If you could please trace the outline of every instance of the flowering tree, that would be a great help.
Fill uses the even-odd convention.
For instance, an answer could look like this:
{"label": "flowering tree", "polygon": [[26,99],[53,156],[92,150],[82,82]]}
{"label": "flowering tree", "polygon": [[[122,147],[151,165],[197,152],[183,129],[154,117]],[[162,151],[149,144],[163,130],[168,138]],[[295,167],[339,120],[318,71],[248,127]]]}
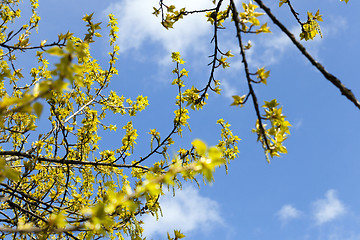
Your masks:
{"label": "flowering tree", "polygon": [[[184,67],[185,62],[177,51],[171,54],[174,78],[172,83],[178,92],[174,99],[177,109],[173,118],[173,127],[168,133],[162,134],[149,126],[149,147],[147,153],[138,158],[134,157],[138,134],[131,121],[122,126],[120,132],[122,141],[106,148],[101,147],[100,140],[106,137],[108,131],[118,131],[115,124],[105,124],[106,120],[116,123],[116,119],[126,115],[134,117],[148,106],[148,99],[141,95],[134,99],[126,98],[109,89],[110,80],[118,73],[115,64],[118,58],[117,33],[117,19],[110,14],[107,26],[110,49],[107,66],[101,66],[91,54],[90,47],[100,35],[102,25],[93,20],[93,14],[83,16],[88,31],[82,39],[74,33],[61,33],[56,40],[31,42],[30,37],[38,27],[40,18],[37,14],[38,1],[30,0],[32,13],[27,24],[20,26],[16,21],[21,17],[20,0],[5,0],[0,6],[2,22],[0,26],[0,95],[0,136],[1,140],[0,163],[0,206],[1,238],[11,235],[17,239],[37,238],[96,239],[107,237],[114,239],[123,239],[127,235],[134,239],[142,239],[142,223],[138,217],[142,214],[158,215],[160,210],[159,200],[169,186],[174,192],[185,181],[195,181],[202,178],[208,182],[213,180],[213,173],[216,167],[225,166],[238,155],[237,143],[240,139],[231,132],[229,123],[222,119],[217,121],[221,130],[218,145],[209,148],[203,141],[195,139],[188,149],[175,144],[175,140],[183,135],[183,130],[188,128],[189,110],[201,111],[212,92],[220,94],[220,81],[215,79],[217,68],[229,68],[228,58],[234,56],[231,52],[222,50],[217,41],[224,23],[228,21],[235,25],[239,51],[245,71],[248,93],[242,96],[233,96],[233,106],[242,106],[249,103],[253,105],[257,119],[253,131],[258,137],[268,160],[287,152],[284,142],[289,134],[290,123],[286,120],[276,99],[266,101],[261,107],[254,90],[255,84],[266,84],[270,71],[261,66],[250,66],[247,60],[247,52],[251,47],[251,42],[243,42],[247,34],[266,34],[271,31],[266,23],[261,23],[261,16],[265,14],[284,32],[307,59],[359,109],[360,104],[351,91],[309,54],[303,46],[277,18],[261,0],[244,2],[239,6],[233,1],[213,0],[214,7],[210,9],[178,9],[162,0],[154,8],[154,12],[166,29],[170,29],[180,20],[190,14],[204,14],[213,28],[213,39],[214,50],[210,58],[210,76],[201,88],[193,86],[187,87],[188,72]],[[280,0],[279,7],[287,5],[301,29],[300,39],[307,41],[321,35],[320,24],[322,20],[319,10],[315,13],[308,12],[305,21],[301,19],[289,0]],[[17,60],[18,56],[34,52],[34,59],[28,72],[21,68],[21,61]],[[179,239],[185,236],[179,231],[175,231],[168,239]],[[177,149],[177,155],[169,155],[169,149]],[[40,120],[40,116],[49,120],[46,124]]]}

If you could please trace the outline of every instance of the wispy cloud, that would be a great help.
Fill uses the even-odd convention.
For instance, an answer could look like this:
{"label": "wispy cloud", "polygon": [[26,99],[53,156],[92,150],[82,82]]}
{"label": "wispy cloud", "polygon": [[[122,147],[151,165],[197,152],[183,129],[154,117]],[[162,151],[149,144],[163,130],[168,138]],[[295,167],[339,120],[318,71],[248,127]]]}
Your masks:
{"label": "wispy cloud", "polygon": [[322,199],[318,200],[313,203],[314,208],[313,215],[315,220],[318,225],[320,225],[333,220],[345,214],[346,213],[346,209],[344,205],[338,198],[335,190],[331,189],[327,191],[327,192],[324,199]]}
{"label": "wispy cloud", "polygon": [[[249,52],[249,60],[251,64],[258,65],[268,65],[280,63],[284,55],[289,53],[291,49],[292,49],[297,51],[290,40],[285,34],[278,30],[273,26],[273,33],[269,34],[263,34],[261,38],[258,41],[256,37],[253,44],[253,48]],[[301,27],[297,25],[294,26],[289,29],[292,34],[302,43],[315,58],[319,58],[320,53],[319,46],[323,41],[332,36],[338,35],[341,30],[347,27],[347,22],[345,18],[338,16],[340,17],[331,17],[324,23],[320,24],[323,37],[322,39],[320,36],[315,37],[313,41],[300,41],[299,35],[301,30]]]}
{"label": "wispy cloud", "polygon": [[[257,37],[252,41],[253,47],[247,52],[249,57],[249,63],[256,66],[270,65],[279,63],[282,59],[282,58],[285,53],[289,53],[289,50],[294,49],[291,41],[285,34],[278,30],[273,29],[274,32],[269,34],[264,34],[259,38]],[[295,26],[289,30],[296,36],[300,33],[299,27]]]}
{"label": "wispy cloud", "polygon": [[[173,29],[167,30],[160,24],[161,18],[153,15],[153,7],[156,7],[157,1],[141,0],[124,0],[110,5],[105,11],[105,13],[113,13],[118,18],[119,28],[119,41],[120,51],[125,51],[138,49],[147,42],[151,42],[157,44],[162,47],[168,52],[177,51],[202,51],[201,39],[210,32],[211,25],[206,20],[204,14],[196,14],[187,16],[183,19],[175,24]],[[186,7],[189,10],[207,9],[213,7],[211,1],[205,0],[185,0],[177,2],[173,0],[166,3],[170,5],[173,4],[178,8]]]}
{"label": "wispy cloud", "polygon": [[280,221],[284,224],[292,220],[300,217],[302,213],[297,209],[291,205],[289,204],[282,206],[282,208],[278,211],[276,215],[277,215]]}
{"label": "wispy cloud", "polygon": [[328,18],[322,26],[322,31],[325,38],[330,36],[334,36],[337,35],[346,29],[349,25],[346,19],[342,16],[329,16]]}
{"label": "wispy cloud", "polygon": [[293,127],[297,130],[301,128],[303,124],[303,119],[295,119],[293,125]]}
{"label": "wispy cloud", "polygon": [[360,238],[360,233],[353,233],[355,232],[347,233],[339,232],[335,232],[330,234],[329,233],[328,240],[359,240]]}
{"label": "wispy cloud", "polygon": [[233,85],[229,84],[230,83],[226,80],[224,78],[221,82],[221,88],[223,92],[222,91],[223,96],[224,96],[232,100],[233,100],[232,96],[235,95],[236,95],[237,91],[235,87]]}
{"label": "wispy cloud", "polygon": [[171,232],[175,229],[181,229],[185,234],[194,230],[205,232],[223,225],[223,220],[220,215],[218,203],[208,198],[201,196],[196,188],[190,187],[184,187],[181,191],[177,191],[175,197],[170,194],[164,196],[160,202],[163,214],[163,217],[160,217],[157,222],[154,216],[148,215],[144,217],[144,236],[153,236],[158,235],[162,237],[166,236],[166,232]]}

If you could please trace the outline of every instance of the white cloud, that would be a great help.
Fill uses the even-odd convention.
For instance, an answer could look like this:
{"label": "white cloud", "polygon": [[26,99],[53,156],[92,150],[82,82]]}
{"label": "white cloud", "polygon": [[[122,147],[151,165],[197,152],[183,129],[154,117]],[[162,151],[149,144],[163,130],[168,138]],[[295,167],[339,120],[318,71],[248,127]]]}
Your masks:
{"label": "white cloud", "polygon": [[[205,43],[209,42],[208,37],[203,39],[204,35],[211,34],[211,25],[207,22],[204,13],[188,15],[174,25],[174,29],[167,30],[160,24],[161,18],[153,15],[153,7],[157,7],[157,1],[141,0],[123,0],[117,3],[112,4],[104,11],[107,13],[113,13],[118,18],[119,28],[119,45],[122,52],[135,49],[139,49],[145,42],[150,42],[158,44],[164,48],[168,53],[174,51],[203,51],[201,41],[206,39]],[[173,0],[165,2],[169,5],[173,4],[178,8],[186,7],[187,10],[195,10],[211,8],[215,6],[208,0]]]}
{"label": "white cloud", "polygon": [[[267,34],[263,34],[259,40],[255,39],[253,43],[253,48],[248,53],[249,59],[249,63],[256,65],[267,65],[276,64],[280,62],[284,54],[288,54],[291,49],[298,51],[289,38],[283,33],[277,29],[277,26],[272,26],[271,30],[275,33]],[[311,41],[300,41],[299,35],[301,30],[300,26],[296,25],[289,29],[291,33],[295,36],[298,41],[303,44],[306,48],[315,58],[319,58],[320,52],[319,45],[330,36],[338,35],[340,30],[343,30],[347,25],[347,21],[342,17],[332,17],[324,24],[320,24],[321,30],[324,38],[317,36]],[[269,19],[268,22],[272,22]]]}
{"label": "white cloud", "polygon": [[347,234],[340,232],[341,233],[337,232],[334,232],[329,234],[327,239],[330,240],[359,240],[360,238],[360,234],[351,233]]}
{"label": "white cloud", "polygon": [[353,233],[355,232],[347,233],[339,232],[335,232],[330,234],[329,233],[328,240],[359,240],[360,238],[360,233]]}
{"label": "white cloud", "polygon": [[277,212],[277,215],[282,223],[284,224],[291,220],[295,219],[301,216],[301,211],[300,211],[291,205],[289,204],[285,205]]}
{"label": "white cloud", "polygon": [[328,19],[325,24],[322,24],[321,29],[323,34],[325,38],[331,36],[337,35],[348,28],[349,24],[348,25],[347,19],[342,16],[329,16]]}
{"label": "white cloud", "polygon": [[295,122],[293,125],[294,128],[297,129],[301,128],[303,124],[303,119],[297,119],[293,122]]}
{"label": "white cloud", "polygon": [[314,207],[314,211],[313,213],[316,223],[320,225],[333,220],[345,214],[346,210],[345,206],[344,205],[338,198],[336,194],[336,190],[331,189],[327,191],[327,192],[324,199],[322,199],[318,200],[313,203]]}
{"label": "white cloud", "polygon": [[[261,38],[256,38],[252,41],[253,47],[247,52],[249,60],[248,60],[251,65],[258,66],[264,66],[264,65],[268,66],[272,64],[276,64],[280,62],[282,58],[285,53],[289,53],[289,50],[294,49],[293,45],[290,39],[285,34],[275,28],[277,26],[273,26],[273,33],[266,34],[262,34]],[[298,26],[293,26],[290,30],[295,36],[299,35],[300,31]]]}
{"label": "white cloud", "polygon": [[144,218],[144,236],[150,236],[158,235],[162,237],[166,236],[167,232],[171,233],[175,229],[180,229],[185,234],[193,230],[205,232],[223,225],[223,221],[219,213],[219,206],[217,202],[208,198],[201,196],[196,188],[190,187],[185,187],[181,190],[177,191],[175,197],[170,193],[163,197],[160,201],[161,208],[164,216],[159,218],[156,222],[156,218],[150,215],[146,215]]}
{"label": "white cloud", "polygon": [[232,84],[229,84],[227,80],[223,79],[222,81],[221,79],[221,88],[223,92],[222,91],[222,95],[233,100],[232,96],[235,95],[236,95],[237,90],[236,89]]}
{"label": "white cloud", "polygon": [[[290,50],[298,51],[289,38],[284,33],[277,29],[277,26],[272,25],[272,29],[273,33],[267,34],[262,34],[262,38],[255,38],[253,42],[253,47],[249,52],[248,50],[249,63],[255,65],[260,65],[258,66],[276,64],[280,62],[284,54],[293,54]],[[309,41],[300,40],[299,36],[301,31],[301,26],[295,25],[289,29],[289,30],[301,44],[303,44],[306,48],[315,58],[319,58],[319,45],[323,43],[326,38],[339,34],[339,29],[344,29],[347,25],[347,21],[342,17],[335,18],[331,17],[329,21],[325,24],[320,25],[323,36],[323,38],[316,36],[313,40]],[[272,22],[269,19],[268,22]]]}
{"label": "white cloud", "polygon": [[[274,34],[267,38],[262,38],[261,42],[266,49],[264,53],[264,57],[263,57],[268,63],[269,64],[277,63],[279,60],[279,56],[280,56],[286,52],[292,45],[292,43],[289,38],[285,34],[281,32],[278,32]],[[290,32],[295,32],[295,36],[297,33],[297,28],[293,28]]]}

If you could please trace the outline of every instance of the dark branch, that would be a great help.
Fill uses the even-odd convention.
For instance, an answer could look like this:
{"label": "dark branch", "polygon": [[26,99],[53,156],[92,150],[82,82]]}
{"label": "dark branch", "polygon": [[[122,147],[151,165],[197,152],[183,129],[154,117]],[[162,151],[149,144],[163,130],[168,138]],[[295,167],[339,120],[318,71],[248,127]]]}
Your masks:
{"label": "dark branch", "polygon": [[300,51],[311,63],[313,65],[323,74],[323,76],[339,89],[342,95],[343,95],[356,105],[356,107],[360,109],[360,102],[355,96],[350,89],[349,89],[336,77],[327,71],[322,64],[321,64],[314,59],[300,42],[296,40],[295,36],[274,16],[269,8],[260,0],[255,0],[255,1],[266,13],[271,19],[275,25],[277,25],[290,39],[294,44]]}
{"label": "dark branch", "polygon": [[145,170],[149,170],[146,167],[134,164],[118,164],[99,162],[86,161],[72,160],[65,160],[61,159],[49,158],[34,155],[22,152],[12,151],[2,151],[1,153],[0,151],[0,156],[13,156],[22,157],[30,159],[30,158],[38,160],[40,162],[47,162],[56,163],[64,165],[82,165],[101,166],[115,167],[122,168],[131,168],[135,167],[136,168],[140,168]]}
{"label": "dark branch", "polygon": [[244,47],[242,41],[241,34],[240,21],[238,17],[238,15],[239,15],[234,2],[233,0],[230,0],[231,7],[233,15],[233,18],[237,32],[236,36],[237,36],[239,44],[240,51],[242,58],[242,62],[243,62],[249,89],[249,94],[247,98],[250,94],[253,100],[253,103],[257,117],[257,118],[259,122],[260,133],[265,143],[266,149],[271,150],[262,122],[262,118],[260,112],[257,97],[252,86],[252,82],[246,57]]}

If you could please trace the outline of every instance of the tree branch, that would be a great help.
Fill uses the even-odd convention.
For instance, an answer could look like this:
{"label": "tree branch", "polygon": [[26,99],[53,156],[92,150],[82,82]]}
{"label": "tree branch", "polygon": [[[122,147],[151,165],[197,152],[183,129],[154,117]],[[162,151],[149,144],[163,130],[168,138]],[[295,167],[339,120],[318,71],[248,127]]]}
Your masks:
{"label": "tree branch", "polygon": [[265,131],[262,121],[262,118],[260,113],[259,106],[256,94],[255,93],[252,86],[252,82],[248,66],[248,61],[247,63],[244,47],[242,41],[241,34],[240,21],[238,17],[238,15],[239,15],[234,2],[233,0],[230,0],[231,7],[233,15],[233,19],[235,23],[235,26],[237,31],[236,35],[238,39],[239,44],[240,52],[244,66],[246,77],[248,83],[249,93],[253,99],[253,103],[259,124],[260,133],[265,143],[266,149],[271,150]]}
{"label": "tree branch", "polygon": [[311,63],[313,65],[321,72],[323,76],[339,89],[342,95],[343,95],[351,101],[359,110],[360,108],[360,102],[355,96],[350,89],[349,89],[336,77],[330,73],[325,69],[323,65],[316,61],[305,48],[285,26],[274,16],[269,8],[260,0],[255,0],[256,3],[263,9],[273,22],[276,25],[288,36],[293,43],[299,50]]}
{"label": "tree branch", "polygon": [[12,151],[2,151],[1,153],[0,151],[0,156],[14,156],[28,158],[32,158],[37,160],[41,162],[47,162],[63,164],[69,165],[67,164],[76,165],[82,165],[101,166],[115,167],[122,168],[131,168],[135,167],[136,168],[142,168],[140,169],[148,170],[148,168],[146,167],[134,164],[118,164],[99,162],[86,161],[72,160],[65,160],[52,158],[48,158],[34,155],[22,152]]}

